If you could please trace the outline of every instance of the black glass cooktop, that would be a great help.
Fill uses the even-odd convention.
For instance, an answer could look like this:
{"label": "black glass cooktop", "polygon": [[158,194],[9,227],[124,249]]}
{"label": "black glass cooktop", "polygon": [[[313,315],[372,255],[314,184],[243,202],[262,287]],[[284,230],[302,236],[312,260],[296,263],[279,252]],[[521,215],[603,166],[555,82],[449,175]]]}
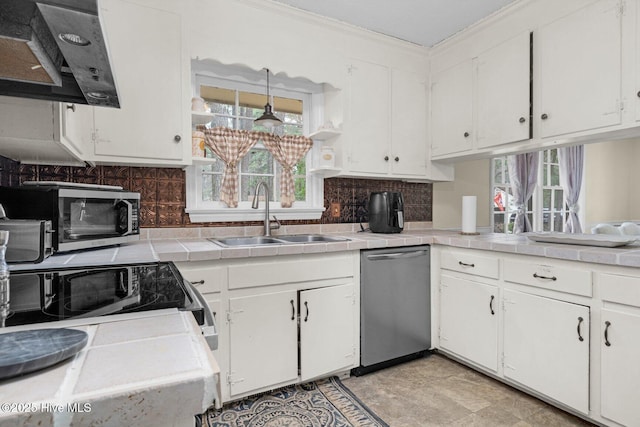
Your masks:
{"label": "black glass cooktop", "polygon": [[[6,326],[10,326],[73,319],[168,308],[197,311],[201,308],[173,263],[167,262],[142,264],[28,271],[11,272],[10,281],[8,315],[4,321]],[[201,316],[194,312],[197,320]]]}

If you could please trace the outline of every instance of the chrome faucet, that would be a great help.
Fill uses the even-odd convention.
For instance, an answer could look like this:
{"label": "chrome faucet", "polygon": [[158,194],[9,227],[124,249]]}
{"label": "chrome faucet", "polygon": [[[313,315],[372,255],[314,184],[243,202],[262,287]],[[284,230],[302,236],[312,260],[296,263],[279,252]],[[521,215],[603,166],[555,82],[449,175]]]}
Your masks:
{"label": "chrome faucet", "polygon": [[252,209],[258,209],[259,201],[258,197],[261,186],[264,188],[265,200],[265,207],[264,230],[264,236],[271,236],[271,229],[279,229],[281,225],[275,216],[273,217],[276,223],[271,223],[269,216],[269,205],[270,199],[269,192],[270,194],[269,188],[264,181],[260,181],[257,185],[255,189],[254,196],[252,204]]}

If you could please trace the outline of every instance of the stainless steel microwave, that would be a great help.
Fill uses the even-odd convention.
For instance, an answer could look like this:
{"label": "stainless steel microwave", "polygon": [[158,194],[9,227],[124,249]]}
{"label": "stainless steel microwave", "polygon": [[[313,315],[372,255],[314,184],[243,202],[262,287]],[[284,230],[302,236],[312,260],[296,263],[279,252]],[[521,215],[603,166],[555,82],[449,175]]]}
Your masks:
{"label": "stainless steel microwave", "polygon": [[59,252],[113,245],[132,241],[139,240],[139,223],[140,193],[124,191],[121,187],[41,181],[30,181],[19,187],[0,187],[0,203],[4,208],[8,218],[19,219],[50,220],[52,224],[54,252]]}

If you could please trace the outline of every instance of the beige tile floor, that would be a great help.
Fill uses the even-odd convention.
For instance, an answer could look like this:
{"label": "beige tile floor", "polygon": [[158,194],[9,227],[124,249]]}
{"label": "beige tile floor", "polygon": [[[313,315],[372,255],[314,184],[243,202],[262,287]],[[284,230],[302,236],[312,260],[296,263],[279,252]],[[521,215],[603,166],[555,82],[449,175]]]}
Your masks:
{"label": "beige tile floor", "polygon": [[443,426],[513,426],[517,427],[558,426],[590,426],[591,424],[471,369],[441,355],[435,354],[431,356],[358,377],[353,377],[343,380],[344,384],[372,410],[392,427]]}

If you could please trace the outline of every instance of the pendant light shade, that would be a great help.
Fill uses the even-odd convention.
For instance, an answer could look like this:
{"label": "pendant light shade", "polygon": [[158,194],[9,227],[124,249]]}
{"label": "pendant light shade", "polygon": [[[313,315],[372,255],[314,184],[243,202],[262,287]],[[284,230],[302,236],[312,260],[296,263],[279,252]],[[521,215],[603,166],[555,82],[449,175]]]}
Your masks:
{"label": "pendant light shade", "polygon": [[255,124],[263,126],[269,128],[283,124],[281,120],[273,114],[272,107],[269,102],[270,98],[269,93],[269,69],[265,68],[267,75],[267,102],[265,106],[264,113],[258,118],[254,120]]}

